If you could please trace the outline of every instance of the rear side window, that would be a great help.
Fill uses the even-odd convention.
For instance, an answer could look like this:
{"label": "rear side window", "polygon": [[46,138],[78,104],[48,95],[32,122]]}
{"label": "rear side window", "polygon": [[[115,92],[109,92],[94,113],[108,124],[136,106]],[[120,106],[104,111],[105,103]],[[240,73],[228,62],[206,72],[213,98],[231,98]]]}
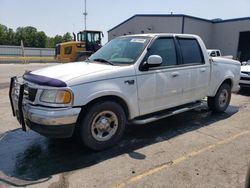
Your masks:
{"label": "rear side window", "polygon": [[204,63],[204,60],[202,52],[198,43],[196,39],[178,39],[183,60],[183,64],[203,63]]}
{"label": "rear side window", "polygon": [[220,52],[218,51],[216,51],[217,56],[221,56]]}

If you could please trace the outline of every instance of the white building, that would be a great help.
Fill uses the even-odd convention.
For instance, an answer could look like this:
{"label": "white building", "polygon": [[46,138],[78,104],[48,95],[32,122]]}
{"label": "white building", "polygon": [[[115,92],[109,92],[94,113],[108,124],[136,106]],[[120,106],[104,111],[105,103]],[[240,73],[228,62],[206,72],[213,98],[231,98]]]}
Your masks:
{"label": "white building", "polygon": [[147,15],[135,15],[116,26],[108,31],[108,39],[110,40],[116,37],[123,35],[135,34],[142,33],[176,33],[195,34],[200,36],[204,41],[208,49],[209,48],[213,48],[220,49],[224,55],[232,55],[242,61],[250,59],[250,17],[240,18],[225,20],[219,19],[209,20],[186,15],[179,14],[169,15]]}

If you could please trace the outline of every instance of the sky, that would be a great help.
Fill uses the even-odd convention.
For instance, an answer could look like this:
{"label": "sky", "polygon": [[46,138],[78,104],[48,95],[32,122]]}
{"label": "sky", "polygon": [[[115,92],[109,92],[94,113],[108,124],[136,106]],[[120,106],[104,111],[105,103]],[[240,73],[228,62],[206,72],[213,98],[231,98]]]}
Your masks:
{"label": "sky", "polygon": [[[87,19],[87,29],[104,31],[103,32],[105,36],[104,41],[107,41],[107,31],[127,19],[136,14],[170,14],[171,12],[174,14],[184,14],[209,19],[219,18],[226,19],[244,17],[250,17],[250,0],[87,0],[87,10],[88,14]],[[61,35],[67,32],[77,32],[84,29],[84,18],[83,14],[84,10],[84,0],[0,0],[0,23],[14,29],[21,26],[34,26],[40,31],[44,31],[49,36]]]}

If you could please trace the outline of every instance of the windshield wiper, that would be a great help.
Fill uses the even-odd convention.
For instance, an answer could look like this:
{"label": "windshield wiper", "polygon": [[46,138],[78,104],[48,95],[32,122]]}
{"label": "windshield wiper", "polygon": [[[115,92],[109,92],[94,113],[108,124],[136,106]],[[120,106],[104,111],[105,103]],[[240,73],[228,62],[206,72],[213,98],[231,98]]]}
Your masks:
{"label": "windshield wiper", "polygon": [[97,59],[93,59],[93,61],[102,62],[110,65],[114,65],[115,64],[105,59],[101,58],[95,58]]}

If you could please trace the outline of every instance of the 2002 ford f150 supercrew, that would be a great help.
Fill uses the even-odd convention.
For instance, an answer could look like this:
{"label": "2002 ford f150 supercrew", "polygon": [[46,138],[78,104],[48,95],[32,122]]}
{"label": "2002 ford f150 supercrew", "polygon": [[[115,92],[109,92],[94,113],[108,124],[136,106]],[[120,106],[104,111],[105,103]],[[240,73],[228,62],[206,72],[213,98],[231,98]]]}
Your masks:
{"label": "2002 ford f150 supercrew", "polygon": [[127,123],[140,124],[148,123],[201,106],[201,100],[207,97],[208,107],[215,112],[224,112],[230,103],[231,92],[239,90],[240,68],[240,62],[232,60],[219,58],[209,58],[204,44],[200,37],[194,35],[172,34],[143,34],[118,37],[111,41],[91,56],[85,62],[71,63],[44,68],[33,72],[27,72],[21,77],[12,77],[9,94],[14,116],[16,116],[23,129],[29,128],[45,136],[63,138],[72,136],[76,129],[84,145],[95,150],[102,150],[116,144],[123,134]]}

